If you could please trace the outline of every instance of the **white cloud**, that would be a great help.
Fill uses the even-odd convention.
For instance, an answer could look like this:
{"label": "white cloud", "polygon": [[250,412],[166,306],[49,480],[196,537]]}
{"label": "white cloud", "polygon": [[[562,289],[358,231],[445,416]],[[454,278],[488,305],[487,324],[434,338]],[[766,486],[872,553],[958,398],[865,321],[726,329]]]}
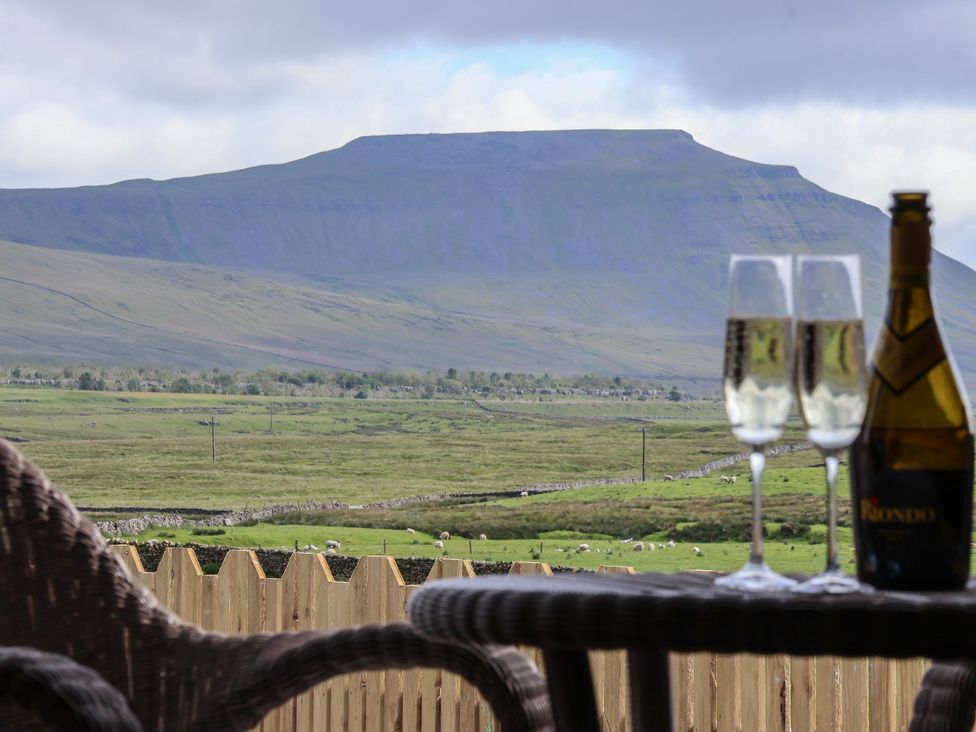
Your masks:
{"label": "white cloud", "polygon": [[891,191],[899,189],[929,189],[936,222],[936,246],[949,255],[976,267],[976,254],[963,232],[973,224],[976,181],[971,172],[976,168],[976,109],[932,105],[888,110],[871,110],[837,104],[805,104],[792,107],[769,107],[731,111],[675,107],[666,114],[675,125],[688,127],[699,142],[734,155],[765,162],[797,165],[802,175],[826,189],[888,209]]}
{"label": "white cloud", "polygon": [[[758,0],[733,4],[653,3],[623,0],[582,9],[551,1],[471,7],[428,0],[377,7],[324,5],[306,0],[279,6],[258,2],[199,4],[187,0],[71,3],[0,0],[7,33],[0,54],[0,187],[100,184],[133,177],[169,178],[297,159],[367,134],[587,128],[682,128],[710,147],[758,161],[796,165],[804,176],[828,189],[884,207],[893,187],[927,187],[933,192],[939,247],[976,267],[976,257],[965,245],[976,228],[976,88],[970,84],[976,56],[960,39],[976,20],[976,5],[949,0],[925,8],[907,1],[795,4]],[[903,49],[916,48],[909,64]]]}

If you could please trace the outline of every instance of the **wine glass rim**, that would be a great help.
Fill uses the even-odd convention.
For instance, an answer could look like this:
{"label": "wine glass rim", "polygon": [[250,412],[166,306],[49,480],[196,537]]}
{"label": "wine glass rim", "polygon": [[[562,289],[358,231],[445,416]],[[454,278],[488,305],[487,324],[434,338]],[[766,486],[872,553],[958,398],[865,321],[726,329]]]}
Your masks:
{"label": "wine glass rim", "polygon": [[791,255],[787,254],[730,254],[730,265],[740,261],[776,261],[786,263],[791,259]]}
{"label": "wine glass rim", "polygon": [[797,263],[814,262],[824,262],[839,261],[855,263],[859,268],[860,262],[860,254],[797,254],[796,257]]}
{"label": "wine glass rim", "polygon": [[847,269],[850,278],[855,309],[858,318],[863,318],[863,298],[861,276],[861,257],[857,254],[799,254],[795,256],[796,262],[794,273],[799,288],[804,264],[835,263],[843,264]]}
{"label": "wine glass rim", "polygon": [[729,260],[729,268],[730,276],[738,264],[745,263],[766,263],[771,264],[776,268],[785,298],[785,312],[779,313],[771,313],[757,312],[752,315],[768,315],[778,317],[792,318],[794,313],[793,255],[788,254],[731,254]]}

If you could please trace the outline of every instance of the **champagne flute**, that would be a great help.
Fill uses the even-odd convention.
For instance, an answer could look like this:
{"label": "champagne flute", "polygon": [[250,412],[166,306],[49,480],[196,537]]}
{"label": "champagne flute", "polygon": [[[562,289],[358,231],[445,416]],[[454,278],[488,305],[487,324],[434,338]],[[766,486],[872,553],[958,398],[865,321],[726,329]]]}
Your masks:
{"label": "champagne flute", "polygon": [[866,375],[859,260],[858,256],[798,256],[797,261],[797,391],[808,438],[820,451],[825,460],[827,492],[827,559],[825,572],[795,588],[797,592],[818,593],[846,593],[865,589],[855,577],[844,575],[840,568],[837,538],[837,505],[836,486],[840,453],[856,439],[864,418],[866,399]]}
{"label": "champagne flute", "polygon": [[752,476],[752,540],[749,560],[739,571],[716,580],[717,585],[743,591],[771,591],[787,589],[798,583],[771,570],[764,560],[761,502],[761,480],[765,462],[764,447],[781,436],[792,402],[793,346],[791,257],[787,256],[733,256],[730,261],[730,305],[727,325],[723,387],[726,407],[734,436],[751,448],[750,465]]}

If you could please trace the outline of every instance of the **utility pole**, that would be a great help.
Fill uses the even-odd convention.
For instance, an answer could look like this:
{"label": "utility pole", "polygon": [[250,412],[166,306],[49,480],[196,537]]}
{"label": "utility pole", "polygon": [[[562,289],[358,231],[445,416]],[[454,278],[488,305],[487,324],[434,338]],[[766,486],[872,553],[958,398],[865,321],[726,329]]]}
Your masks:
{"label": "utility pole", "polygon": [[646,481],[646,428],[642,427],[641,429],[642,437],[642,450],[641,473],[641,481],[644,482]]}
{"label": "utility pole", "polygon": [[215,438],[215,420],[213,415],[211,415],[210,421],[212,441],[212,462],[215,462],[216,457]]}

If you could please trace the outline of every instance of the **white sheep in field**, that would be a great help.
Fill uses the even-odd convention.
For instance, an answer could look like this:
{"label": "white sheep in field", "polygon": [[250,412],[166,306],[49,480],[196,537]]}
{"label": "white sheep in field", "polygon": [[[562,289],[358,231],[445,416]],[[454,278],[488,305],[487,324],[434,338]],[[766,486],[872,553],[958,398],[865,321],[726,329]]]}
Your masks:
{"label": "white sheep in field", "polygon": [[520,492],[520,497],[526,497],[529,495],[527,491],[524,490]]}
{"label": "white sheep in field", "polygon": [[328,556],[336,556],[337,554],[336,550],[332,548],[330,548],[325,551],[325,555]]}
{"label": "white sheep in field", "polygon": [[435,541],[434,546],[435,548],[439,549],[443,549],[444,545],[443,541]]}
{"label": "white sheep in field", "polygon": [[731,476],[729,476],[730,482],[731,484],[735,484],[737,479],[737,476],[733,475]]}
{"label": "white sheep in field", "polygon": [[327,540],[326,545],[327,549],[337,549],[341,547],[341,541],[335,540]]}
{"label": "white sheep in field", "polygon": [[644,550],[644,543],[642,542],[635,542],[632,547],[632,551],[634,551],[639,552]]}
{"label": "white sheep in field", "polygon": [[303,551],[308,552],[316,552],[318,551],[318,547],[313,544],[308,543],[310,544],[306,544],[303,548]]}
{"label": "white sheep in field", "polygon": [[664,476],[664,480],[667,481],[675,481],[676,479],[673,475],[665,474]]}
{"label": "white sheep in field", "polygon": [[646,551],[651,552],[655,551],[655,545],[653,542],[649,542],[647,546],[647,547]]}
{"label": "white sheep in field", "polygon": [[407,528],[406,531],[409,534],[414,534],[416,533],[414,529],[410,528]]}
{"label": "white sheep in field", "polygon": [[621,540],[620,544],[621,543],[629,543],[633,541],[633,538],[626,538],[628,539]]}
{"label": "white sheep in field", "polygon": [[669,540],[666,545],[669,548],[673,548],[675,547],[675,543],[673,540]]}
{"label": "white sheep in field", "polygon": [[701,550],[698,546],[694,546],[692,549],[692,550],[696,555],[700,555],[701,554]]}
{"label": "white sheep in field", "polygon": [[487,540],[487,538],[486,534],[482,533],[480,533],[478,538],[483,541],[486,540]]}
{"label": "white sheep in field", "polygon": [[590,551],[590,546],[586,543],[581,543],[578,547],[578,551],[581,552],[586,552]]}
{"label": "white sheep in field", "polygon": [[439,539],[444,540],[449,540],[450,536],[449,532],[445,531],[440,533],[439,538]]}
{"label": "white sheep in field", "polygon": [[727,484],[732,482],[730,477],[725,475],[720,475],[719,478],[719,483],[722,484]]}

